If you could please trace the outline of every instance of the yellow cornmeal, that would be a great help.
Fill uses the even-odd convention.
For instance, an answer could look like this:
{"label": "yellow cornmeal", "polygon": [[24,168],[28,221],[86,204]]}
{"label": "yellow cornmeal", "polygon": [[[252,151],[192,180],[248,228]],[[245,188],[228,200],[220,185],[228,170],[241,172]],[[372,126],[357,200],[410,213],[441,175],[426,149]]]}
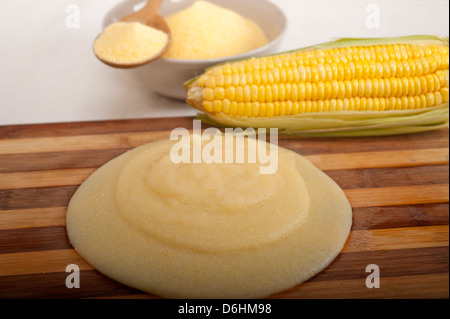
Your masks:
{"label": "yellow cornmeal", "polygon": [[205,1],[197,1],[190,7],[165,18],[172,32],[172,43],[170,49],[165,55],[166,58],[183,59],[206,59],[230,56],[250,51],[266,45],[268,41],[266,36],[259,26],[251,20],[247,19],[232,11]]}
{"label": "yellow cornmeal", "polygon": [[159,53],[166,46],[168,39],[167,34],[161,31],[137,22],[116,22],[107,27],[94,43],[94,51],[99,58],[112,63],[123,64],[138,63],[150,59]]}
{"label": "yellow cornmeal", "polygon": [[[261,298],[290,288],[310,278],[329,265],[342,249],[349,234],[352,222],[352,212],[348,201],[339,186],[326,175],[297,153],[278,147],[278,171],[271,175],[259,175],[260,163],[226,164],[173,164],[169,154],[175,141],[163,140],[134,149],[105,164],[81,185],[70,202],[67,214],[67,231],[71,243],[78,253],[100,272],[126,285],[166,298]],[[252,138],[247,143],[256,143]]]}

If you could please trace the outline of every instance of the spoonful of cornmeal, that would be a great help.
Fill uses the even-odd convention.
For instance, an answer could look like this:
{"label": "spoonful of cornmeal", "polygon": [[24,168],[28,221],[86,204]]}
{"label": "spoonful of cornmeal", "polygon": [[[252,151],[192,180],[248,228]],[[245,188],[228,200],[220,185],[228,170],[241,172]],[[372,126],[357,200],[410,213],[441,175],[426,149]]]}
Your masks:
{"label": "spoonful of cornmeal", "polygon": [[159,8],[161,4],[162,0],[149,0],[143,8],[109,25],[96,39],[94,43],[94,52],[99,60],[112,67],[125,69],[137,67],[153,61],[165,54],[169,49],[171,41],[171,31],[164,19],[159,13]]}

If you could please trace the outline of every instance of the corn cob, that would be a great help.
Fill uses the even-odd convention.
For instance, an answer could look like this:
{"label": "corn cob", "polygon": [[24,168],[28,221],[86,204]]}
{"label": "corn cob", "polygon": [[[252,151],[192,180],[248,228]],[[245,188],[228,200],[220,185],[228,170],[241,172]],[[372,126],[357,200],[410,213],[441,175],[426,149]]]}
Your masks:
{"label": "corn cob", "polygon": [[372,135],[406,133],[438,128],[448,125],[449,77],[449,53],[448,40],[429,36],[414,36],[399,38],[373,39],[344,39],[277,55],[227,63],[210,68],[205,73],[186,84],[188,104],[204,112],[200,117],[207,122],[229,126],[252,127],[278,127],[282,132],[304,135]]}

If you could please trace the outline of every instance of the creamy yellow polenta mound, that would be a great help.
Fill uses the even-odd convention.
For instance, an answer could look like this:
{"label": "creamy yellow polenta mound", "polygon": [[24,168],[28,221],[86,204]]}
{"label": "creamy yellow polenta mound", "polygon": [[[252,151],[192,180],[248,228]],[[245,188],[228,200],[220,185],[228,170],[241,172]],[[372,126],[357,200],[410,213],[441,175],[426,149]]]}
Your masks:
{"label": "creamy yellow polenta mound", "polygon": [[175,165],[169,154],[176,141],[164,140],[134,149],[114,159],[99,169],[82,184],[71,200],[67,214],[67,231],[72,245],[84,259],[103,274],[126,285],[166,298],[261,298],[290,288],[307,280],[328,266],[340,252],[349,234],[352,222],[352,210],[343,192],[335,182],[297,153],[278,147],[278,168],[275,174],[268,175],[260,174],[261,163],[201,164],[180,163]]}

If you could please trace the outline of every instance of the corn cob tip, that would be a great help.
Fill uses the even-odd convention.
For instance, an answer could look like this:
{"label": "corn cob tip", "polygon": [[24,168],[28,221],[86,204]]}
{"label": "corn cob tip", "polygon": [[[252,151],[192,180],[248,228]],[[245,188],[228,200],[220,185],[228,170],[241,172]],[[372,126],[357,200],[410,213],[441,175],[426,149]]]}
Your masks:
{"label": "corn cob tip", "polygon": [[194,81],[194,84],[193,84],[186,86],[187,91],[187,95],[186,102],[193,107],[201,111],[205,111],[204,110],[202,106],[202,88],[198,86],[196,86]]}

